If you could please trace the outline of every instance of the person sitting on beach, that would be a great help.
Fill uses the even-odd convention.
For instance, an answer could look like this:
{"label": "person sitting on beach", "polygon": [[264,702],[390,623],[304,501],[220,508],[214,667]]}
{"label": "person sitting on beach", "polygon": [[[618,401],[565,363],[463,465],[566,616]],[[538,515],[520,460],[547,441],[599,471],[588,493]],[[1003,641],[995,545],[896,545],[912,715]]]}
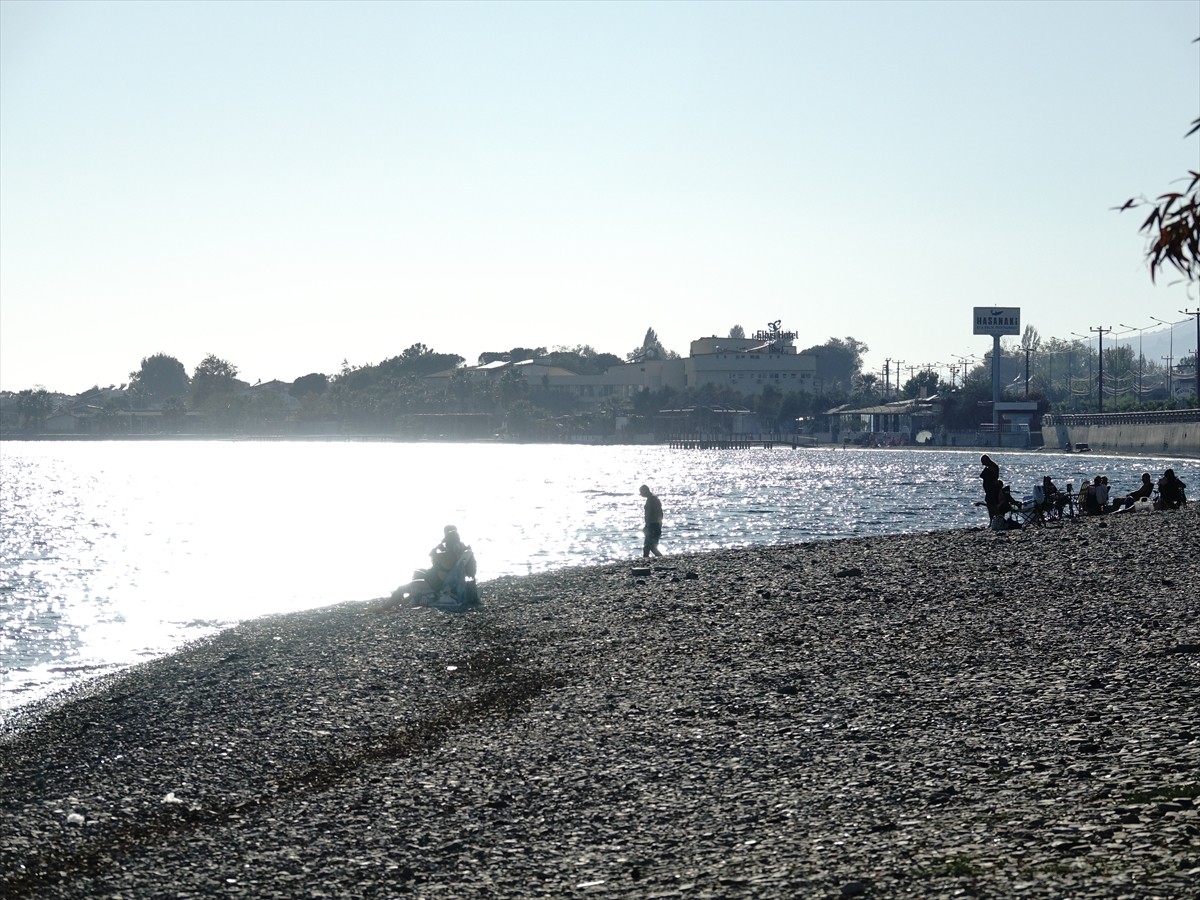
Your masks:
{"label": "person sitting on beach", "polygon": [[991,530],[1000,531],[1020,528],[1020,524],[1015,518],[1009,518],[1009,514],[1022,509],[1021,503],[1012,498],[1010,487],[998,480],[998,499],[993,507],[989,508],[990,517],[989,524]]}
{"label": "person sitting on beach", "polygon": [[1151,477],[1149,473],[1144,473],[1141,477],[1141,483],[1139,487],[1128,493],[1122,498],[1121,505],[1124,509],[1132,506],[1140,500],[1144,499],[1149,500],[1153,492],[1154,486]]}
{"label": "person sitting on beach", "polygon": [[1154,507],[1159,510],[1178,509],[1187,502],[1185,492],[1186,484],[1175,476],[1174,470],[1168,467],[1157,483],[1160,497]]}
{"label": "person sitting on beach", "polygon": [[1086,499],[1091,483],[1089,479],[1085,479],[1082,483],[1076,497],[1076,502],[1077,506],[1081,512],[1086,513]]}
{"label": "person sitting on beach", "polygon": [[1108,489],[1101,476],[1097,475],[1091,481],[1083,497],[1083,507],[1088,515],[1100,515],[1107,511]]}
{"label": "person sitting on beach", "polygon": [[449,574],[462,556],[467,547],[462,541],[455,526],[445,526],[443,540],[430,551],[431,568],[426,570],[425,581],[428,588],[435,592],[439,590]]}
{"label": "person sitting on beach", "polygon": [[1043,477],[1042,485],[1043,501],[1047,509],[1053,509],[1060,514],[1063,508],[1068,505],[1070,501],[1066,494],[1056,487],[1050,476],[1047,475]]}
{"label": "person sitting on beach", "polygon": [[470,547],[463,543],[455,525],[445,526],[443,540],[430,551],[431,566],[427,569],[419,569],[415,571],[411,582],[396,589],[391,598],[393,602],[398,602],[406,597],[415,600],[419,595],[430,594],[437,595],[446,583],[451,574],[462,559],[467,559],[464,575],[474,579],[476,571],[473,553],[469,553]]}

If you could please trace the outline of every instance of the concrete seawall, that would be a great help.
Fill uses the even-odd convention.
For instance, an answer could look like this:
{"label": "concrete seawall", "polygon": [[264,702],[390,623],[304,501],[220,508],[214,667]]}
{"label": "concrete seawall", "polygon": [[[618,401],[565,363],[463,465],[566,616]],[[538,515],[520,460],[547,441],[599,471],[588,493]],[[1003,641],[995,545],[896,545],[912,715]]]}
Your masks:
{"label": "concrete seawall", "polygon": [[1094,451],[1146,455],[1200,458],[1200,422],[1179,422],[1159,424],[1080,425],[1045,427],[1042,432],[1047,448],[1060,448],[1069,443],[1073,445],[1086,444]]}

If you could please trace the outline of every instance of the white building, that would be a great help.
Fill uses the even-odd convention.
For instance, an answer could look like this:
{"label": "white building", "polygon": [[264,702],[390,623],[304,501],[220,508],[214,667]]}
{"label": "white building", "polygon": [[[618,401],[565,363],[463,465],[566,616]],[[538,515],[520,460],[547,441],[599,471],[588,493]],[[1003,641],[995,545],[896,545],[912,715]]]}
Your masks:
{"label": "white building", "polygon": [[531,386],[540,386],[572,393],[584,409],[597,409],[606,397],[631,397],[643,391],[657,391],[667,387],[678,390],[712,384],[729,388],[743,395],[759,395],[769,385],[785,393],[796,391],[812,392],[817,361],[815,356],[798,353],[795,346],[796,333],[781,331],[776,321],[770,329],[746,338],[705,337],[691,342],[689,356],[681,359],[647,359],[611,367],[599,375],[580,375],[533,360],[513,362],[501,362],[438,373],[427,378],[427,383],[447,385],[453,372],[463,371],[472,377],[498,377],[510,368],[521,371]]}
{"label": "white building", "polygon": [[689,357],[685,361],[685,386],[697,387],[709,384],[728,387],[744,395],[759,395],[769,385],[785,393],[796,391],[812,393],[817,361],[815,356],[798,353],[794,343],[797,333],[780,331],[776,321],[771,330],[759,332],[752,338],[731,338],[707,337],[691,342]]}

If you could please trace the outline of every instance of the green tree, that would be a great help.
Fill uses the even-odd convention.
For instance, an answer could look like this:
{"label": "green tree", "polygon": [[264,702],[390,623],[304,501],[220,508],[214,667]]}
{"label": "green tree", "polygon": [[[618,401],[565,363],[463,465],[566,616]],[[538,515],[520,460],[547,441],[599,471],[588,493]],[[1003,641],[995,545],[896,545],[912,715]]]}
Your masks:
{"label": "green tree", "polygon": [[860,374],[855,383],[855,393],[868,398],[879,398],[879,389],[878,384],[880,377],[875,373],[872,372]]}
{"label": "green tree", "polygon": [[49,392],[43,387],[19,391],[17,398],[17,408],[24,428],[29,431],[35,432],[40,430],[45,420],[49,415],[53,407],[53,399]]}
{"label": "green tree", "polygon": [[777,430],[783,402],[783,391],[773,384],[766,384],[753,400],[753,409],[758,415],[761,422],[773,432]]}
{"label": "green tree", "polygon": [[522,438],[530,436],[533,430],[534,424],[538,419],[537,412],[528,400],[521,399],[514,402],[508,407],[505,417],[505,428],[510,435],[517,438]]}
{"label": "green tree", "polygon": [[161,414],[164,430],[173,433],[178,433],[186,421],[187,411],[186,407],[180,399],[172,398],[164,402],[161,409]]}
{"label": "green tree", "polygon": [[277,434],[290,430],[288,426],[290,411],[282,394],[272,391],[268,391],[257,394],[249,399],[246,409],[247,425],[261,433]]}
{"label": "green tree", "polygon": [[1042,342],[1040,334],[1037,328],[1030,323],[1024,329],[1020,343],[1021,349],[1029,349],[1036,351],[1040,349]]}
{"label": "green tree", "polygon": [[558,347],[543,356],[544,361],[551,365],[560,367],[580,375],[598,375],[610,368],[624,364],[620,357],[610,353],[599,353],[588,345],[579,345],[572,348]]}
{"label": "green tree", "polygon": [[796,431],[796,420],[802,417],[807,417],[813,415],[813,396],[801,391],[789,391],[784,396],[778,413],[780,424],[785,432],[790,433]]}
{"label": "green tree", "polygon": [[1118,344],[1104,349],[1104,371],[1106,396],[1119,397],[1136,393],[1137,360],[1132,347],[1128,344]]}
{"label": "green tree", "polygon": [[733,339],[745,339],[745,332],[743,326],[738,324],[731,327],[728,334],[728,338]]}
{"label": "green tree", "polygon": [[193,373],[191,385],[191,397],[193,408],[200,408],[207,405],[210,398],[216,395],[232,393],[241,385],[237,380],[238,369],[230,363],[209,353],[196,367]]}
{"label": "green tree", "polygon": [[937,393],[939,381],[939,377],[936,372],[927,369],[915,373],[904,385],[902,391],[902,396],[907,399],[919,398],[923,395],[927,397]]}
{"label": "green tree", "polygon": [[573,414],[578,409],[579,403],[576,397],[568,391],[546,386],[539,386],[531,390],[529,396],[530,402],[549,416],[560,417]]}
{"label": "green tree", "polygon": [[848,394],[854,389],[857,377],[862,371],[862,357],[869,349],[866,344],[851,337],[840,339],[831,337],[826,343],[809,348],[801,352],[816,357],[816,367],[814,376],[822,391],[841,391]]}
{"label": "green tree", "polygon": [[329,378],[321,373],[310,373],[295,380],[289,388],[290,395],[299,400],[309,394],[323,395],[329,386]]}
{"label": "green tree", "polygon": [[945,424],[950,431],[974,431],[982,422],[990,421],[992,392],[990,373],[983,367],[978,367],[966,376],[963,386],[959,390],[948,395],[943,407]]}
{"label": "green tree", "polygon": [[198,408],[204,417],[204,425],[210,432],[225,433],[240,433],[250,418],[250,401],[245,395],[231,387],[221,387],[205,395]]}
{"label": "green tree", "polygon": [[146,405],[160,404],[169,399],[187,397],[189,388],[189,379],[183,364],[176,358],[163,353],[158,353],[142,359],[139,369],[130,373],[129,389]]}
{"label": "green tree", "polygon": [[[400,369],[403,374],[421,377],[454,368],[464,362],[463,357],[453,354],[439,353],[418,342],[406,349],[398,359]],[[386,363],[380,365],[386,367]]]}
{"label": "green tree", "polygon": [[126,408],[126,404],[117,398],[109,398],[104,400],[96,421],[96,426],[99,433],[106,434],[115,434],[125,430],[124,425],[128,420],[122,417],[122,413]]}
{"label": "green tree", "polygon": [[640,362],[648,360],[657,360],[678,359],[679,355],[675,352],[666,350],[657,335],[653,327],[649,327],[646,333],[641,346],[627,354],[626,359],[630,362]]}
{"label": "green tree", "polygon": [[609,427],[606,433],[612,433],[615,425],[615,419],[620,416],[626,416],[632,413],[633,407],[629,399],[622,395],[616,394],[611,394],[602,398],[599,405],[601,414],[607,421]]}
{"label": "green tree", "polygon": [[520,400],[528,404],[529,385],[524,375],[518,368],[507,368],[496,381],[494,391],[494,398],[499,409],[506,410]]}
{"label": "green tree", "polygon": [[656,390],[642,389],[628,399],[628,408],[633,415],[645,417],[654,417],[660,410],[671,408],[680,405],[679,392],[669,386],[665,386]]}

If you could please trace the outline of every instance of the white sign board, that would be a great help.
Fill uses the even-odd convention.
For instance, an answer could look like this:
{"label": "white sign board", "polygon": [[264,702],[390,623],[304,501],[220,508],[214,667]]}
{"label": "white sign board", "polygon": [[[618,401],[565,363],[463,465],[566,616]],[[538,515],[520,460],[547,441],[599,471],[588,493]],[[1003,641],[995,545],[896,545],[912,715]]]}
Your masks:
{"label": "white sign board", "polygon": [[974,329],[973,334],[997,336],[1021,334],[1020,319],[1020,308],[974,307]]}

